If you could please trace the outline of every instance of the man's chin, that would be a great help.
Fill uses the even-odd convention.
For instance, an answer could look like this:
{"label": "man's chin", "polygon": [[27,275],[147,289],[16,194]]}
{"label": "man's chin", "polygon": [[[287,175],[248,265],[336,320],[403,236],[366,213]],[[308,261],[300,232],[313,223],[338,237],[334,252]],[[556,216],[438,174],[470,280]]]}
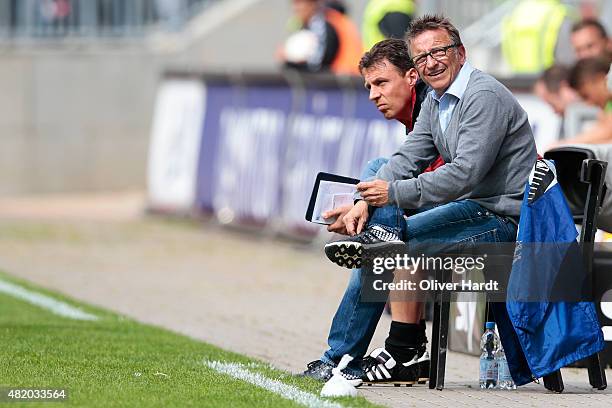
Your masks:
{"label": "man's chin", "polygon": [[434,84],[439,84],[446,81],[446,77],[445,73],[440,74],[442,75],[432,76],[426,76],[424,77],[424,81],[431,86]]}
{"label": "man's chin", "polygon": [[385,118],[385,119],[389,120],[394,119],[395,115],[390,111],[386,110],[387,111],[381,112]]}
{"label": "man's chin", "polygon": [[432,81],[431,78],[429,83],[427,84],[439,94],[441,94],[445,92],[450,86],[450,82],[447,78],[437,77],[439,78],[434,78]]}

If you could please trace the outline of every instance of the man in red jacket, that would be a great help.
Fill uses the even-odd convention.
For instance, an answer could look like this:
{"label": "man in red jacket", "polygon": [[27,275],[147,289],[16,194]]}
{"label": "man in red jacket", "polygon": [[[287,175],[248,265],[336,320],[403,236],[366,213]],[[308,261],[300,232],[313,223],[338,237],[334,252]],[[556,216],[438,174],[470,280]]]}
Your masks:
{"label": "man in red jacket", "polygon": [[[407,134],[411,131],[420,111],[421,104],[430,89],[425,83],[421,81],[409,55],[406,43],[399,39],[387,39],[376,44],[370,51],[365,53],[360,62],[359,69],[364,79],[365,86],[369,91],[369,98],[387,120],[395,119],[405,125]],[[385,304],[381,303],[366,303],[360,301],[362,276],[360,269],[353,269],[350,281],[332,322],[328,338],[329,348],[320,359],[309,363],[306,370],[302,375],[325,381],[331,377],[331,371],[344,354],[349,354],[355,358],[342,373],[353,385],[360,385],[363,374],[362,358],[366,352]],[[336,218],[335,222],[327,227],[329,231],[344,234],[348,234],[342,218],[352,206],[347,206],[330,211],[323,215],[327,218]],[[419,332],[419,343],[418,356],[422,358],[423,373],[427,373],[429,361],[425,346],[427,341],[424,329],[424,321],[420,321],[423,330]],[[369,161],[360,178],[364,180],[375,174],[388,159],[379,158]],[[444,163],[439,156],[427,171],[431,171]]]}

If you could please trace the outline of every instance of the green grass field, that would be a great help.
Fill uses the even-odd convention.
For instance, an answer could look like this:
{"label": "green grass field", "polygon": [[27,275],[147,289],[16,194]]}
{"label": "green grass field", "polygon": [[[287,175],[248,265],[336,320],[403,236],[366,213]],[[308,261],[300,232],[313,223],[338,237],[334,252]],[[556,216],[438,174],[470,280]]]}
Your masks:
{"label": "green grass field", "polygon": [[[263,406],[278,407],[301,405],[244,381],[219,373],[208,366],[205,361],[244,363],[249,372],[258,373],[272,380],[278,380],[318,396],[322,385],[312,380],[297,378],[263,363],[163,329],[142,324],[125,317],[83,304],[0,273],[0,280],[16,283],[31,290],[48,295],[100,317],[98,321],[80,321],[62,317],[4,293],[0,293],[0,387],[66,388],[70,397],[64,403],[77,406],[126,407],[178,406],[239,407]],[[345,406],[358,407],[374,406],[361,397],[329,400]],[[40,406],[42,403],[21,403],[16,406]]]}

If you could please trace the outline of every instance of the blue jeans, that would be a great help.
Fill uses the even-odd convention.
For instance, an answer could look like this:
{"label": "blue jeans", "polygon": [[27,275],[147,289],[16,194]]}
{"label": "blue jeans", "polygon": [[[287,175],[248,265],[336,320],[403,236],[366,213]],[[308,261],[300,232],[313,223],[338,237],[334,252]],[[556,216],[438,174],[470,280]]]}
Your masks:
{"label": "blue jeans", "polygon": [[[399,207],[387,206],[375,209],[367,224],[377,223],[399,229],[410,248],[423,244],[434,242],[456,243],[461,242],[515,242],[516,226],[506,218],[497,215],[474,202],[467,200],[462,200],[422,210],[406,219]],[[362,269],[354,269],[352,273],[346,290],[331,324],[328,340],[329,347],[320,359],[336,365],[345,353],[355,357],[346,370],[352,374],[359,375],[363,372],[360,366],[362,358],[366,352],[384,307],[384,303],[370,303],[361,301],[362,280]],[[388,160],[380,158],[369,162],[361,176],[362,180],[376,174],[377,170]]]}

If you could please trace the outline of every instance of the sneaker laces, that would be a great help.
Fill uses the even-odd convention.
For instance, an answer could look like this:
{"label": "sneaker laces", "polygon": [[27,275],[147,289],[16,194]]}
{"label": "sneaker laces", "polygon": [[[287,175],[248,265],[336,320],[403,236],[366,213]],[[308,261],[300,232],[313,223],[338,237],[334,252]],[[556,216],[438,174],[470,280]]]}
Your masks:
{"label": "sneaker laces", "polygon": [[341,371],[341,376],[348,380],[354,380],[361,379],[361,377],[347,372],[345,371]]}
{"label": "sneaker laces", "polygon": [[399,239],[398,234],[394,231],[385,227],[379,225],[375,225],[367,229],[363,232],[363,236],[368,239],[367,240],[371,242],[382,241],[387,242]]}

